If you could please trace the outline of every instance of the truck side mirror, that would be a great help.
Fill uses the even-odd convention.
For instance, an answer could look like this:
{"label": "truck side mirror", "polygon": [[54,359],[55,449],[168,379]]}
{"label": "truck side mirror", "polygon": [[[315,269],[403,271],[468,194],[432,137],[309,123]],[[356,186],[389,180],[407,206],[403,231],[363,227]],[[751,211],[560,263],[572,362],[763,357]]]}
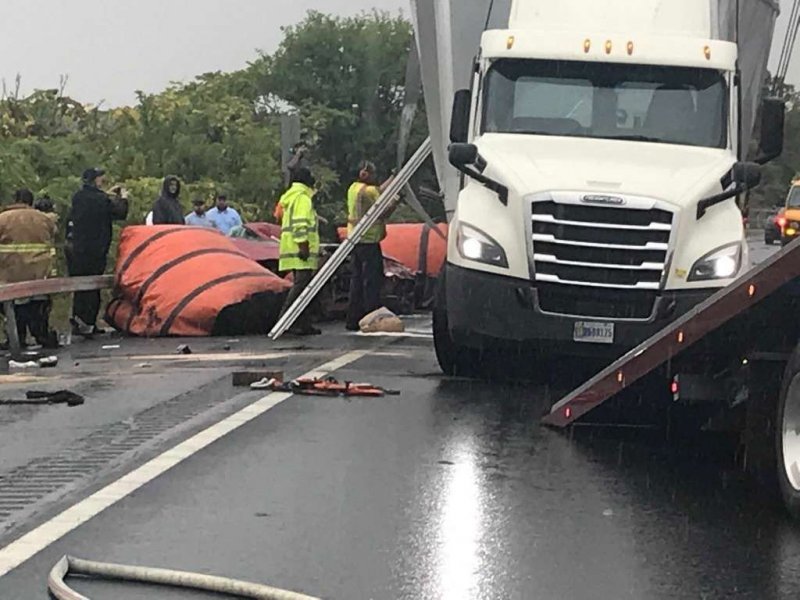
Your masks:
{"label": "truck side mirror", "polygon": [[733,178],[738,187],[744,188],[748,190],[755,188],[760,184],[762,177],[762,170],[759,164],[752,162],[738,162],[733,167]]}
{"label": "truck side mirror", "polygon": [[471,92],[467,89],[463,89],[456,92],[454,97],[452,114],[450,132],[450,141],[454,144],[463,144],[468,141],[469,131],[469,123],[471,107]]}
{"label": "truck side mirror", "polygon": [[509,191],[506,186],[484,175],[484,172],[488,166],[487,162],[479,153],[477,146],[473,144],[461,143],[453,143],[449,148],[449,161],[457,170],[485,186],[496,193],[502,204],[507,205],[508,201]]}
{"label": "truck side mirror", "polygon": [[452,165],[457,168],[467,166],[472,164],[476,161],[479,154],[477,146],[473,144],[459,143],[453,143],[449,148],[449,159]]}
{"label": "truck side mirror", "polygon": [[765,98],[762,103],[761,113],[759,155],[756,161],[759,165],[763,165],[778,157],[782,154],[784,146],[785,116],[785,101],[775,98]]}
{"label": "truck side mirror", "polygon": [[732,183],[736,184],[733,189],[724,190],[723,192],[701,200],[698,202],[696,218],[699,220],[705,215],[708,209],[727,200],[744,193],[754,188],[760,184],[762,176],[762,170],[760,164],[753,162],[739,162],[734,164],[731,171],[720,181],[724,189]]}

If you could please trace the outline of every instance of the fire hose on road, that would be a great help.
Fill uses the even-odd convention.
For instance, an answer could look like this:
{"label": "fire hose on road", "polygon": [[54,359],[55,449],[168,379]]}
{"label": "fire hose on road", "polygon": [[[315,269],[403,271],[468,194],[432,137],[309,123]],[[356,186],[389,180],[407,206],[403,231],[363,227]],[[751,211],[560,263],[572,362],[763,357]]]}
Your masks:
{"label": "fire hose on road", "polygon": [[264,585],[230,579],[223,577],[158,568],[142,567],[99,562],[64,556],[52,569],[48,578],[48,590],[58,600],[91,600],[85,596],[71,589],[65,582],[65,578],[71,575],[115,581],[166,586],[228,595],[237,597],[261,600],[320,600],[313,597]]}

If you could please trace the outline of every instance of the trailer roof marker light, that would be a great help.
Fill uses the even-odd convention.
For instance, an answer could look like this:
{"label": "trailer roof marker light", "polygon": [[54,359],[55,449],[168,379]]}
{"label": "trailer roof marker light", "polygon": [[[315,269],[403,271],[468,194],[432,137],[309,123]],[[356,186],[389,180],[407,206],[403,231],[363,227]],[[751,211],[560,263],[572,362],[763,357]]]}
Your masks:
{"label": "trailer roof marker light", "polygon": [[507,49],[511,50],[513,47],[515,43],[515,36],[512,35],[507,37]]}
{"label": "trailer roof marker light", "polygon": [[572,415],[572,408],[569,406],[567,406],[564,410],[564,414],[566,419],[571,419]]}
{"label": "trailer roof marker light", "polygon": [[677,339],[678,343],[682,344],[685,340],[685,335],[683,331],[679,331],[678,334]]}
{"label": "trailer roof marker light", "polygon": [[711,48],[708,44],[704,48],[704,55],[707,60],[711,60],[712,53]]}
{"label": "trailer roof marker light", "polygon": [[583,49],[584,47],[584,52],[588,54],[590,52],[592,43],[590,39],[588,38],[584,40]]}
{"label": "trailer roof marker light", "polygon": [[619,371],[617,374],[617,382],[621,384],[624,382],[624,375],[622,371]]}
{"label": "trailer roof marker light", "polygon": [[627,55],[632,56],[634,52],[634,45],[633,41],[629,41],[627,44]]}
{"label": "trailer roof marker light", "polygon": [[607,40],[605,44],[605,50],[606,54],[611,54],[613,48],[613,44],[611,40]]}
{"label": "trailer roof marker light", "polygon": [[754,284],[750,284],[748,288],[748,294],[751,298],[755,296],[756,292],[756,287]]}

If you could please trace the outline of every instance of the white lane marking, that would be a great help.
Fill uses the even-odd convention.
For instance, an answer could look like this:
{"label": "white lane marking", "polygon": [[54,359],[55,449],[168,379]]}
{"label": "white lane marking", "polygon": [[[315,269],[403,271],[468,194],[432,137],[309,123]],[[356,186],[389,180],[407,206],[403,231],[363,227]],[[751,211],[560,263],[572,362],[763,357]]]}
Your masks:
{"label": "white lane marking", "polygon": [[[187,440],[177,445],[59,514],[0,550],[0,578],[81,525],[154,479],[216,441],[263,414],[291,397],[291,393],[270,393],[230,416],[200,432]],[[369,354],[370,350],[360,350],[347,353],[317,368],[303,377],[323,377],[356,361]]]}

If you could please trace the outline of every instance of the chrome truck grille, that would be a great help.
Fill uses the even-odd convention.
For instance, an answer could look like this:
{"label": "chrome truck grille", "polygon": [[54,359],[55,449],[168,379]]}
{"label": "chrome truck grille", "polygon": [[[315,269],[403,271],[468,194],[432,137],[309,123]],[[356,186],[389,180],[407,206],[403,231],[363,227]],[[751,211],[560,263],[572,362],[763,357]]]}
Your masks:
{"label": "chrome truck grille", "polygon": [[[573,196],[569,201],[545,200],[532,202],[533,255],[540,309],[547,313],[584,317],[638,320],[646,320],[651,317],[667,263],[674,213],[653,206],[652,201],[586,196],[581,199]],[[625,204],[624,208],[617,206],[595,206],[585,203],[595,199],[610,204]]]}

